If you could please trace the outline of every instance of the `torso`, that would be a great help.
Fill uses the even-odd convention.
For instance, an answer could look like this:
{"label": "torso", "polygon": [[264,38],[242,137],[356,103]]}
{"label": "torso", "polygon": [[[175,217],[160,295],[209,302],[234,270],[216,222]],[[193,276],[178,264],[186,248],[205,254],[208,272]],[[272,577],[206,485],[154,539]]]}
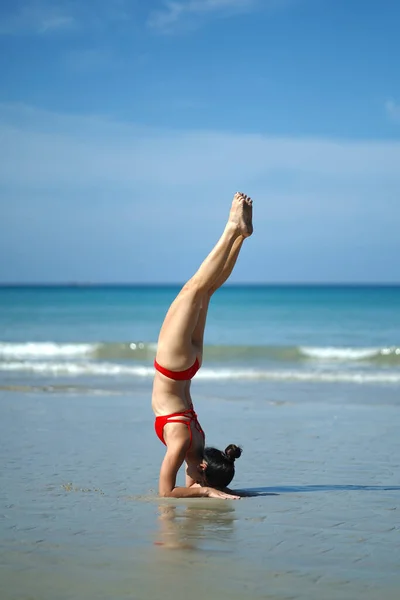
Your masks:
{"label": "torso", "polygon": [[[184,411],[193,408],[193,405],[190,392],[191,381],[179,381],[173,380],[156,371],[154,378],[152,398],[152,408],[156,417]],[[191,422],[192,443],[187,456],[200,454],[204,447],[204,437]],[[168,444],[168,431],[175,427],[182,428],[182,424],[176,424],[170,423],[165,426],[164,431],[165,440]]]}

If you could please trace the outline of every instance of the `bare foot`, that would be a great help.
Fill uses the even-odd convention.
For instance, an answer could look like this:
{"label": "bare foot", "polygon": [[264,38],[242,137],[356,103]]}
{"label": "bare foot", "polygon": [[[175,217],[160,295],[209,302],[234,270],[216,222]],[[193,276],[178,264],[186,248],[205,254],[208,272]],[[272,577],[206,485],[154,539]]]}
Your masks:
{"label": "bare foot", "polygon": [[249,237],[253,233],[252,216],[252,200],[246,195],[238,192],[234,195],[229,220],[234,223],[243,237]]}
{"label": "bare foot", "polygon": [[245,200],[244,209],[244,217],[246,222],[248,234],[246,235],[248,236],[252,235],[253,231],[253,222],[252,224],[253,209],[252,207],[253,203],[252,199],[248,196],[244,194],[242,194]]}

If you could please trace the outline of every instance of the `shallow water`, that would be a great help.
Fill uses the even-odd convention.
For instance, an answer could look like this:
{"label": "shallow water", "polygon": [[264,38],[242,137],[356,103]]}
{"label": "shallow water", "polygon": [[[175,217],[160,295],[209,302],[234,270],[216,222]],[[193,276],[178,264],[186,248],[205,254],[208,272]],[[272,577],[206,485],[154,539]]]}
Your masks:
{"label": "shallow water", "polygon": [[188,595],[195,600],[207,594],[218,598],[362,600],[398,600],[400,587],[399,474],[400,439],[398,435],[399,409],[394,390],[368,388],[369,398],[363,403],[365,388],[343,387],[262,386],[246,397],[246,388],[216,388],[197,382],[197,409],[210,443],[224,447],[231,442],[244,444],[233,487],[245,489],[255,495],[236,501],[203,500],[158,500],[155,491],[159,466],[164,450],[152,431],[153,419],[149,404],[150,385],[129,393],[94,395],[55,389],[35,392],[0,391],[0,465],[0,575],[2,600],[133,599],[169,599]]}

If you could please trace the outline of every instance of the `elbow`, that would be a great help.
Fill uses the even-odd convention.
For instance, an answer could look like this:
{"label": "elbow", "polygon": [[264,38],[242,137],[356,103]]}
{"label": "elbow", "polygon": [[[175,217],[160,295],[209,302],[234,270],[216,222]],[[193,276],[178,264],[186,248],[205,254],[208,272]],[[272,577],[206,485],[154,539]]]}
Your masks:
{"label": "elbow", "polygon": [[160,489],[159,492],[159,496],[162,498],[167,498],[174,497],[173,490],[164,489]]}

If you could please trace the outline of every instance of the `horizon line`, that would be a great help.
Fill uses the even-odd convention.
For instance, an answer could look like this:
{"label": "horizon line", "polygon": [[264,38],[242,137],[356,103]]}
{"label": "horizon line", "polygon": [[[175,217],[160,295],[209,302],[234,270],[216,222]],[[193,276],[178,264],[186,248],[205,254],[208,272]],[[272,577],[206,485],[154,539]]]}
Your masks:
{"label": "horizon line", "polygon": [[[0,288],[20,288],[25,287],[36,288],[64,288],[68,287],[73,288],[118,287],[176,287],[184,285],[186,282],[83,282],[66,281],[64,282],[0,282]],[[400,287],[400,281],[394,282],[375,282],[371,281],[359,282],[314,282],[310,281],[302,282],[291,281],[287,282],[243,282],[225,283],[223,287],[316,287]]]}

